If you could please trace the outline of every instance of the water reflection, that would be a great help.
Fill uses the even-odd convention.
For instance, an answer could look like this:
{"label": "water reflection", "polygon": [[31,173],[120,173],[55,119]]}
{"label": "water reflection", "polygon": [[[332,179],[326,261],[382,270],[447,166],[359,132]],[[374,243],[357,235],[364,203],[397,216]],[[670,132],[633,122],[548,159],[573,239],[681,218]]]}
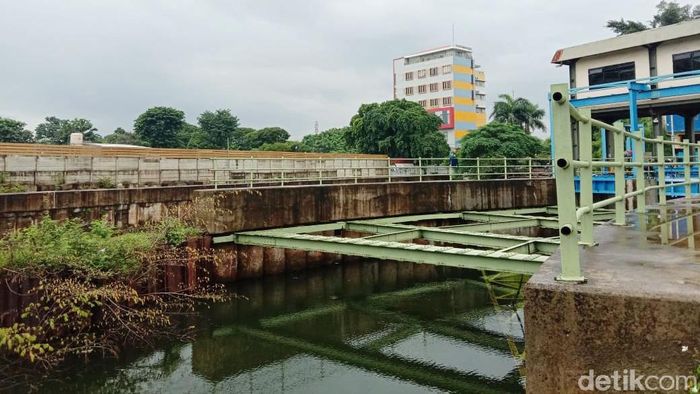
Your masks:
{"label": "water reflection", "polygon": [[399,393],[452,392],[519,392],[523,390],[518,370],[521,362],[511,354],[512,343],[522,345],[522,327],[516,328],[520,311],[494,310],[490,294],[474,272],[407,263],[376,261],[336,265],[289,276],[272,277],[240,283],[231,289],[242,297],[201,311],[199,324],[202,328],[200,335],[190,343],[167,344],[155,351],[129,354],[120,362],[101,362],[79,366],[58,381],[42,388],[44,392],[218,392],[264,393],[365,392]]}

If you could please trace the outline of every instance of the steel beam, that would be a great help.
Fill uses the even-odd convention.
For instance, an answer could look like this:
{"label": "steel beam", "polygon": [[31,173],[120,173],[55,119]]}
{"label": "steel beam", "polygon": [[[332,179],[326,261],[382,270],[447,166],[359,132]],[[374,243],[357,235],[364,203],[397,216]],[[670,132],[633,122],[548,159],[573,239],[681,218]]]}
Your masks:
{"label": "steel beam", "polygon": [[[512,252],[525,253],[553,253],[559,246],[557,241],[533,238],[513,235],[481,233],[465,231],[461,228],[444,228],[420,227],[397,224],[381,224],[366,222],[348,222],[344,225],[347,230],[377,234],[397,234],[396,232],[402,229],[407,230],[415,229],[420,231],[420,236],[413,238],[404,238],[403,240],[422,238],[431,241],[500,249],[522,245],[520,248],[514,248]],[[523,245],[524,242],[535,241],[530,245]],[[405,233],[407,237],[411,233]],[[371,239],[367,237],[364,239]]]}
{"label": "steel beam", "polygon": [[450,267],[509,272],[525,274],[534,274],[538,269],[540,264],[548,259],[546,255],[478,250],[465,248],[456,248],[395,242],[369,240],[354,238],[331,237],[303,234],[287,234],[264,232],[247,232],[235,234],[234,239],[237,244],[284,248],[342,254],[389,260],[404,261]]}

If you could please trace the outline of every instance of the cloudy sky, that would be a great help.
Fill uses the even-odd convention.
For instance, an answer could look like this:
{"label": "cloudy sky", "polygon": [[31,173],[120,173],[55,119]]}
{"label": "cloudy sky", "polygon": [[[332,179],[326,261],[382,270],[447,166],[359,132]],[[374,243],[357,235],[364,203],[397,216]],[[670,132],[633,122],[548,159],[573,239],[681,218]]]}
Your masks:
{"label": "cloudy sky", "polygon": [[192,123],[202,111],[229,107],[247,127],[282,126],[296,139],[312,131],[317,120],[321,129],[346,125],[361,103],[388,100],[392,94],[392,58],[451,43],[454,22],[456,43],[472,47],[477,62],[487,73],[488,110],[499,93],[510,93],[529,98],[544,107],[548,84],[567,81],[566,70],[549,64],[555,49],[614,35],[603,26],[611,18],[651,19],[657,0],[598,0],[578,1],[532,0],[408,0],[400,1],[364,0],[341,1],[327,0],[227,0],[60,0],[0,0],[0,116],[22,120],[32,128],[49,114],[64,118],[82,117],[90,119],[103,135],[120,126],[130,130],[134,119],[150,106],[172,106],[183,110]]}

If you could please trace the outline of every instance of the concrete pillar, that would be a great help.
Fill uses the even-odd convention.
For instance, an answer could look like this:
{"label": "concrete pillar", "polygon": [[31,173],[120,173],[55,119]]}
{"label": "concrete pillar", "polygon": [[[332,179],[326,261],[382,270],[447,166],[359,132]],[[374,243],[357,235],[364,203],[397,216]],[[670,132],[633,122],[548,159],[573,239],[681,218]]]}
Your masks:
{"label": "concrete pillar", "polygon": [[693,121],[694,115],[691,113],[687,113],[687,112],[683,114],[684,121],[685,139],[686,139],[694,143],[695,142],[695,138],[693,130]]}

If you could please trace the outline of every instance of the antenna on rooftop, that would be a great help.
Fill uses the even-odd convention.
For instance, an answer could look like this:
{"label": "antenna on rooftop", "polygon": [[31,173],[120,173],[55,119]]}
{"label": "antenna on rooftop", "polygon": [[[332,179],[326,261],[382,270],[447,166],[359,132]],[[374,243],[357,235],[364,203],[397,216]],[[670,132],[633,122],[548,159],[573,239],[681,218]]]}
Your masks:
{"label": "antenna on rooftop", "polygon": [[455,44],[455,27],[453,22],[452,24],[452,46],[456,45]]}

